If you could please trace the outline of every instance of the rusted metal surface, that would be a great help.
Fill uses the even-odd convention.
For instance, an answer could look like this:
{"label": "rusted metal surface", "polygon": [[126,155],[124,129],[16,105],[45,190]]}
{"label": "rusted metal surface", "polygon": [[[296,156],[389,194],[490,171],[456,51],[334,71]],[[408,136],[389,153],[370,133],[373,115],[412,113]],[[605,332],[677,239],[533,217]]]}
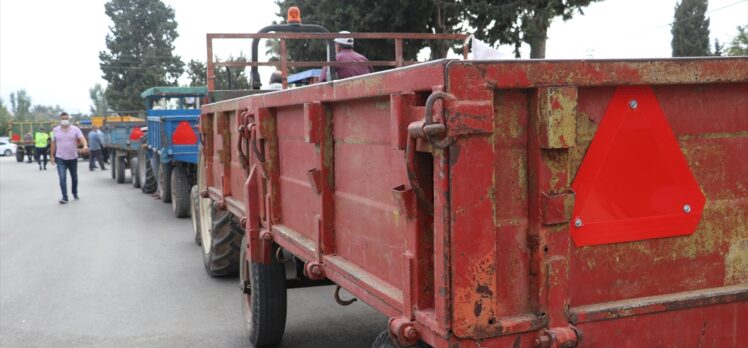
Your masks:
{"label": "rusted metal surface", "polygon": [[[251,260],[262,261],[263,235],[306,262],[308,274],[329,279],[390,318],[390,332],[408,343],[415,337],[435,347],[608,346],[705,346],[734,347],[748,339],[748,289],[748,164],[738,159],[748,151],[748,58],[633,61],[550,61],[474,62],[440,61],[287,91],[250,96],[204,106],[201,127],[207,162],[208,193],[214,200],[228,202],[227,209],[247,222]],[[692,235],[581,247],[575,246],[570,236],[576,196],[571,187],[618,87],[644,84],[651,88],[706,202],[701,220]],[[248,151],[249,171],[242,168],[239,154],[224,155],[231,163],[222,162],[223,140],[216,121],[223,114],[238,115],[249,109],[245,130],[255,123],[250,142],[256,141],[258,152]],[[241,186],[224,198],[221,179],[228,165]],[[233,147],[242,122],[228,122]],[[432,110],[430,124],[440,128],[425,130],[426,109]],[[245,201],[246,210],[239,210],[229,199]],[[450,96],[433,102],[425,108],[430,95]],[[445,146],[433,145],[450,138]]]}

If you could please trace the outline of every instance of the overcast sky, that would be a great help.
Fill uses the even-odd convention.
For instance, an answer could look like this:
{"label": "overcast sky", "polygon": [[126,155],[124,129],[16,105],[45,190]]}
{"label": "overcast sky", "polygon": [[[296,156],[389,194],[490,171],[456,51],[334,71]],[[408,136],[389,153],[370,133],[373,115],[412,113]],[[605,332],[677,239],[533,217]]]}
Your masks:
{"label": "overcast sky", "polygon": [[[104,11],[105,0],[90,0],[73,2],[54,0],[1,0],[0,5],[0,96],[9,107],[9,93],[21,89],[26,89],[34,104],[57,105],[72,113],[88,113],[90,102],[87,90],[98,82],[104,83],[99,68],[98,52],[105,49],[105,40],[110,22]],[[584,9],[585,16],[578,15],[570,21],[555,20],[549,31],[546,58],[638,58],[670,56],[670,29],[676,0],[603,0]],[[271,23],[277,10],[273,0],[212,0],[208,2],[184,0],[163,0],[175,10],[179,36],[175,43],[176,54],[186,61],[193,59],[206,60],[205,33],[252,33]],[[709,0],[708,16],[710,20],[711,38],[726,42],[735,37],[737,25],[748,25],[748,0]],[[250,52],[250,41],[240,41],[233,44],[218,45],[215,53],[222,57]],[[511,52],[511,48],[503,46],[502,51]],[[335,31],[347,28],[329,28]]]}

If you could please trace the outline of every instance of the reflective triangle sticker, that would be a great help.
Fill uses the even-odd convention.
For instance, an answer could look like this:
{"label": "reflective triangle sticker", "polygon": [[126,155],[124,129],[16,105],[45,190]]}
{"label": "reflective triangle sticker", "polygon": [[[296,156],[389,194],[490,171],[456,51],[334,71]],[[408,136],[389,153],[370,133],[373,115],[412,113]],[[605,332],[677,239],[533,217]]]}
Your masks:
{"label": "reflective triangle sticker", "polygon": [[645,86],[619,87],[614,94],[586,154],[572,185],[576,198],[574,213],[570,222],[571,236],[576,246],[583,246],[616,243],[692,234],[699,223],[706,200],[695,179],[652,89]]}
{"label": "reflective triangle sticker", "polygon": [[186,121],[180,121],[172,135],[172,145],[192,145],[197,144],[197,137],[193,129],[190,124]]}

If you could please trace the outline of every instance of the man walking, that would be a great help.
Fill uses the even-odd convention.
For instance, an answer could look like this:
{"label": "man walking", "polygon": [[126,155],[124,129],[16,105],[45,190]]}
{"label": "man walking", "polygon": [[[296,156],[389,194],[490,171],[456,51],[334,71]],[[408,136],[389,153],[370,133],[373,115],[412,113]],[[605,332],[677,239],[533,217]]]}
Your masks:
{"label": "man walking", "polygon": [[60,204],[66,204],[68,200],[66,181],[66,172],[69,171],[72,183],[72,193],[75,200],[79,199],[77,188],[78,181],[77,172],[77,160],[78,156],[77,147],[79,140],[82,144],[84,153],[88,151],[88,146],[85,138],[79,128],[70,124],[70,117],[68,113],[62,112],[59,116],[60,124],[53,129],[53,135],[51,145],[51,164],[58,166],[58,173],[62,197],[59,201]]}
{"label": "man walking", "polygon": [[88,142],[90,151],[89,162],[89,170],[94,172],[96,165],[96,161],[98,161],[99,165],[102,170],[106,170],[102,156],[103,144],[103,134],[100,132],[98,127],[94,126],[92,131],[88,134]]}
{"label": "man walking", "polygon": [[[35,159],[39,166],[39,170],[46,170],[47,164],[47,154],[50,135],[44,126],[39,131],[35,133],[34,137],[35,147]],[[43,168],[42,165],[42,156],[43,158]]]}

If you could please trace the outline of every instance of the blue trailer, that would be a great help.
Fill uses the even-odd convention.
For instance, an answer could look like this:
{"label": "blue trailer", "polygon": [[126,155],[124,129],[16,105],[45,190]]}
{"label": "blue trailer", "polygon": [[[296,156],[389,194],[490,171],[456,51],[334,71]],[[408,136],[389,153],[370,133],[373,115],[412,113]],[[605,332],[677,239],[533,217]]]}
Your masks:
{"label": "blue trailer", "polygon": [[135,187],[139,187],[140,183],[137,179],[137,156],[138,150],[143,133],[141,129],[145,126],[145,121],[136,121],[129,117],[127,121],[114,121],[104,122],[101,128],[106,138],[105,142],[109,152],[111,173],[113,179],[116,179],[117,183],[124,183],[126,179],[126,171],[128,167],[131,171],[132,181]]}
{"label": "blue trailer", "polygon": [[157,192],[164,203],[171,203],[176,217],[181,218],[189,216],[189,199],[190,189],[197,181],[197,172],[198,152],[200,141],[197,130],[197,126],[200,114],[200,107],[207,94],[206,87],[152,87],[140,94],[145,99],[147,110],[147,131],[138,156],[138,175],[142,192],[147,193]]}

